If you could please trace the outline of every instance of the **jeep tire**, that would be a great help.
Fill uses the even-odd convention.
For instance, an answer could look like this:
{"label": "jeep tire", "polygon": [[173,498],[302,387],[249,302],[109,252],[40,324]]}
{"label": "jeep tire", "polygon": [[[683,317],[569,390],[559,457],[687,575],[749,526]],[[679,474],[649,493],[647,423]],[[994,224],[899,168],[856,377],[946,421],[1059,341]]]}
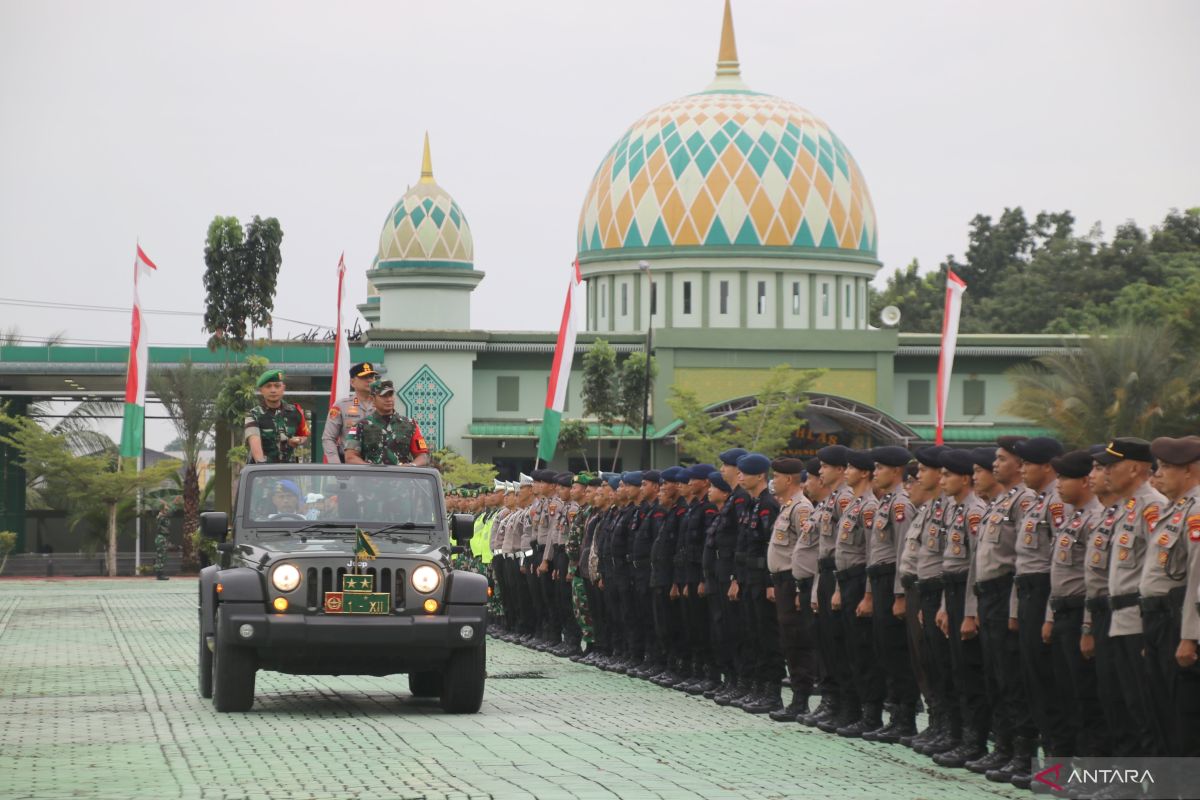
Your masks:
{"label": "jeep tire", "polygon": [[441,705],[444,711],[454,714],[465,714],[478,712],[481,706],[484,693],[486,672],[486,657],[485,646],[482,642],[479,646],[454,651],[449,659],[444,675],[444,683],[441,698]]}
{"label": "jeep tire", "polygon": [[225,640],[221,633],[223,626],[223,609],[218,608],[216,622],[216,642],[213,654],[213,701],[215,709],[220,712],[247,711],[252,707],[254,700],[256,669],[256,660],[254,650],[238,646]]}
{"label": "jeep tire", "polygon": [[204,627],[201,622],[199,637],[197,666],[198,672],[198,690],[201,698],[208,699],[213,696],[213,652],[209,648],[204,631]]}
{"label": "jeep tire", "polygon": [[433,671],[411,672],[408,677],[409,688],[413,698],[429,698],[440,697],[443,692],[444,677],[441,672]]}

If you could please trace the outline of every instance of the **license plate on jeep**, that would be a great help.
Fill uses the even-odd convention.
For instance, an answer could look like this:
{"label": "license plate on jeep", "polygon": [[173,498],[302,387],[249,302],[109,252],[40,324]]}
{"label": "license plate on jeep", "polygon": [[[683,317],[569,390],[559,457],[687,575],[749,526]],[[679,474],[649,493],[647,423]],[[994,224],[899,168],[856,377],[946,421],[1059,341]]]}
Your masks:
{"label": "license plate on jeep", "polygon": [[324,608],[325,612],[331,614],[390,614],[390,596],[385,593],[363,592],[344,592],[329,592],[325,593]]}

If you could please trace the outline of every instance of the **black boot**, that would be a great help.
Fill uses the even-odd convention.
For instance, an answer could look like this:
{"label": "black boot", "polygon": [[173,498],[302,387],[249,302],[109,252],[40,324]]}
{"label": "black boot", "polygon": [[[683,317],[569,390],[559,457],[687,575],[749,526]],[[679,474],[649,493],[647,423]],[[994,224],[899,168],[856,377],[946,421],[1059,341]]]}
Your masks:
{"label": "black boot", "polygon": [[892,717],[888,727],[873,734],[871,740],[887,744],[898,743],[906,736],[915,736],[917,732],[915,721],[916,712],[914,706],[910,704],[900,703]]}
{"label": "black boot", "polygon": [[998,739],[992,752],[965,763],[965,768],[974,774],[985,774],[990,771],[1004,766],[1012,757],[1013,752],[1011,739],[1002,740]]}
{"label": "black boot", "polygon": [[744,705],[742,710],[752,714],[767,714],[784,709],[781,694],[781,684],[773,682],[765,682],[755,702]]}
{"label": "black boot", "polygon": [[769,716],[773,721],[782,722],[795,722],[799,721],[799,717],[807,713],[809,700],[808,696],[799,689],[793,689],[791,702],[786,707],[770,712]]}
{"label": "black boot", "polygon": [[946,719],[940,710],[933,710],[930,714],[928,726],[910,739],[902,736],[900,743],[913,749],[917,750],[934,739],[943,735],[945,731]]}
{"label": "black boot", "polygon": [[921,749],[913,748],[926,756],[933,756],[955,748],[962,742],[962,726],[956,715],[945,725],[943,735],[929,741]]}
{"label": "black boot", "polygon": [[809,727],[815,727],[823,720],[836,713],[837,709],[837,699],[835,694],[831,692],[822,695],[821,700],[816,708],[808,713],[801,716],[797,721]]}
{"label": "black boot", "polygon": [[1001,783],[1012,783],[1013,776],[1023,773],[1028,774],[1029,768],[1029,761],[1033,749],[1031,740],[1025,737],[1016,737],[1013,744],[1012,757],[1003,765],[986,773],[986,777],[989,781]]}
{"label": "black boot", "polygon": [[735,700],[730,704],[734,707],[744,709],[745,706],[753,704],[759,700],[763,687],[761,683],[757,681],[748,681],[745,694]]}
{"label": "black boot", "polygon": [[729,706],[736,700],[744,696],[748,690],[750,685],[749,680],[743,677],[739,677],[730,685],[730,691],[718,695],[714,697],[714,701],[717,705],[724,706]]}
{"label": "black boot", "polygon": [[723,676],[717,673],[718,680],[715,686],[711,689],[703,691],[703,695],[706,699],[713,700],[718,696],[729,690],[734,680],[732,676],[727,674]]}
{"label": "black boot", "polygon": [[1015,743],[1015,753],[1014,762],[1018,762],[1011,778],[1011,783],[1019,788],[1029,790],[1032,782],[1032,759],[1038,754],[1037,738],[1030,739],[1020,738]]}
{"label": "black boot", "polygon": [[986,752],[986,731],[982,735],[977,731],[967,726],[963,731],[959,745],[949,750],[935,754],[933,758],[934,762],[940,766],[951,768],[963,768],[967,762],[982,757]]}
{"label": "black boot", "polygon": [[691,683],[686,689],[687,693],[693,695],[705,695],[711,690],[720,685],[720,673],[714,666],[709,666],[704,668],[701,672],[702,677]]}
{"label": "black boot", "polygon": [[835,733],[841,728],[846,727],[862,717],[861,706],[848,702],[844,698],[839,705],[837,713],[819,722],[817,726],[821,731],[828,733]]}
{"label": "black boot", "polygon": [[882,706],[878,703],[865,703],[862,708],[862,712],[858,719],[845,726],[839,727],[835,732],[840,736],[846,738],[861,738],[865,732],[879,729],[882,725]]}

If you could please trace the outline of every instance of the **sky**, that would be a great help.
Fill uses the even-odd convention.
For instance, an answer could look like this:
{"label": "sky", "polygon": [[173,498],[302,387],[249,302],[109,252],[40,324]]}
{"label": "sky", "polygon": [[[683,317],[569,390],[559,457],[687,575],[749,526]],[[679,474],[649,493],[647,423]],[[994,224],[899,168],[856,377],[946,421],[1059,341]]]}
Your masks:
{"label": "sky", "polygon": [[[160,267],[141,292],[144,308],[183,313],[149,317],[151,344],[200,344],[204,234],[214,215],[276,216],[285,234],[274,331],[279,338],[334,322],[337,258],[347,256],[349,317],[366,295],[366,277],[386,214],[419,175],[422,137],[430,132],[435,175],[470,220],[483,281],[472,297],[472,326],[481,329],[555,330],[584,195],[601,159],[629,125],[654,106],[706,87],[715,65],[723,0],[442,0],[438,2],[78,2],[3,0],[0,17],[0,329],[14,326],[31,339],[65,331],[69,341],[126,343],[135,241]],[[742,76],[752,88],[795,101],[826,121],[854,154],[871,190],[879,225],[880,281],[915,258],[927,269],[964,248],[970,218],[1012,207],[1073,211],[1082,231],[1099,222],[1107,233],[1126,219],[1152,226],[1172,207],[1200,206],[1200,107],[1193,101],[1200,70],[1200,2],[1180,1],[840,2],[733,0]],[[81,310],[78,305],[115,307],[115,312]]]}

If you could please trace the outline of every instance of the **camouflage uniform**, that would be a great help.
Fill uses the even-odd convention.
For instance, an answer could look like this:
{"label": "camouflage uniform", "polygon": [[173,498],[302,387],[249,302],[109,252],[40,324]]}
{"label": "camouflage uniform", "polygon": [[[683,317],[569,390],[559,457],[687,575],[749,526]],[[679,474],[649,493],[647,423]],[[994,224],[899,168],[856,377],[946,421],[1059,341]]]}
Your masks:
{"label": "camouflage uniform", "polygon": [[354,427],[346,437],[344,447],[345,451],[356,450],[367,463],[379,465],[397,465],[409,463],[413,460],[414,445],[421,452],[428,450],[415,420],[396,414],[386,416],[374,411]]}
{"label": "camouflage uniform", "polygon": [[264,457],[266,463],[296,463],[295,448],[289,444],[289,440],[296,436],[307,437],[309,433],[308,424],[303,410],[297,405],[283,400],[278,408],[270,408],[262,400],[250,410],[245,419],[245,439],[249,440],[250,436],[259,436]]}
{"label": "camouflage uniform", "polygon": [[169,580],[165,573],[168,541],[169,519],[168,509],[162,508],[156,518],[157,533],[154,540],[155,550],[154,570],[158,580]]}
{"label": "camouflage uniform", "polygon": [[594,633],[584,580],[579,573],[579,563],[586,524],[592,512],[591,506],[584,506],[571,516],[565,542],[565,547],[569,564],[568,573],[571,579],[572,603],[575,620],[580,629],[582,643],[589,649],[594,641]]}

